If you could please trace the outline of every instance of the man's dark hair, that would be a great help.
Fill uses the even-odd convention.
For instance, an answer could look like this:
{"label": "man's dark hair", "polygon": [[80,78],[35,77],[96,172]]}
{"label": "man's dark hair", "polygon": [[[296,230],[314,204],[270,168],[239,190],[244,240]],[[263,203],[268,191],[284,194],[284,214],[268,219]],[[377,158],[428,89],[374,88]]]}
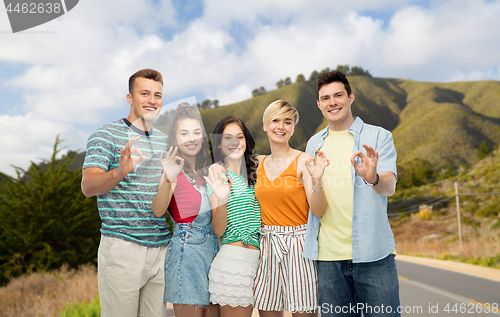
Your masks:
{"label": "man's dark hair", "polygon": [[350,84],[347,78],[343,73],[336,71],[331,71],[333,72],[328,72],[321,74],[321,76],[317,79],[316,88],[317,100],[319,100],[319,90],[320,90],[322,86],[327,85],[333,82],[342,82],[348,95],[349,96],[352,92]]}
{"label": "man's dark hair", "polygon": [[151,69],[142,69],[133,74],[129,79],[129,93],[132,93],[133,87],[136,79],[139,78],[144,78],[159,82],[163,85],[163,78],[161,73],[155,70]]}

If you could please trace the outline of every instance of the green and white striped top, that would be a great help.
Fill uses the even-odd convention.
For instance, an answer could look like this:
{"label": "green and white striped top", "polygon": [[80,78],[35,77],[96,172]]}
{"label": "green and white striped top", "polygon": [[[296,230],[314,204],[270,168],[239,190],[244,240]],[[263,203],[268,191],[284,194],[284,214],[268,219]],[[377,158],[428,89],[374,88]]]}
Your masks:
{"label": "green and white striped top", "polygon": [[[260,206],[256,198],[254,186],[248,186],[248,183],[244,177],[230,171],[228,171],[230,179],[232,180],[232,185],[227,204],[227,227],[222,238],[222,245],[234,242],[240,241],[245,244],[250,244],[260,249],[259,242],[259,238],[261,223],[261,215]],[[207,190],[209,197],[214,193],[212,189],[207,183]]]}

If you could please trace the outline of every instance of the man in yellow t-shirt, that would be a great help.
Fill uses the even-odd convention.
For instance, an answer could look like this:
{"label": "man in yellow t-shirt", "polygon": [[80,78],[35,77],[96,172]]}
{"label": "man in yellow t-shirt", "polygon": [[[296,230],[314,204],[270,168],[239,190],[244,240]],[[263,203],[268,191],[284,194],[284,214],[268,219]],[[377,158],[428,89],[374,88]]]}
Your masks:
{"label": "man in yellow t-shirt", "polygon": [[358,117],[354,118],[351,109],[354,98],[349,82],[343,73],[335,72],[323,73],[318,79],[316,86],[317,96],[317,104],[329,125],[310,139],[305,152],[315,155],[315,150],[322,150],[330,161],[323,177],[323,184],[328,206],[326,212],[319,218],[310,212],[306,236],[304,256],[317,261],[320,307],[322,316],[360,316],[362,311],[365,316],[399,316],[399,287],[395,259],[395,243],[387,216],[387,196],[394,194],[396,183],[396,153],[391,133],[383,128],[366,124]]}

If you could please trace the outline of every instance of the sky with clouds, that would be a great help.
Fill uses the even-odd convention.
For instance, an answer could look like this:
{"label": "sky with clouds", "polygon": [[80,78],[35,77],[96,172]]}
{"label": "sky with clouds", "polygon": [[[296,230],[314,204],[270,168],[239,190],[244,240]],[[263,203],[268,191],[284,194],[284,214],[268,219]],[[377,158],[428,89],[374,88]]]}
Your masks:
{"label": "sky with clouds", "polygon": [[475,80],[500,80],[500,0],[360,0],[356,1],[278,0],[231,1],[213,0],[81,0],[76,7],[59,18],[34,28],[13,35],[4,6],[0,8],[0,129],[2,148],[0,171],[14,176],[11,164],[26,168],[30,161],[40,162],[39,158],[49,158],[57,133],[65,140],[63,146],[72,150],[84,150],[88,136],[101,125],[129,115],[130,107],[126,100],[128,77],[141,68],[155,68],[164,75],[164,105],[191,96],[201,103],[205,99],[218,99],[222,105],[250,98],[252,89],[262,86],[271,91],[279,79],[303,74],[308,78],[312,71],[345,64],[362,66],[375,77],[405,78],[420,81],[441,82]]}

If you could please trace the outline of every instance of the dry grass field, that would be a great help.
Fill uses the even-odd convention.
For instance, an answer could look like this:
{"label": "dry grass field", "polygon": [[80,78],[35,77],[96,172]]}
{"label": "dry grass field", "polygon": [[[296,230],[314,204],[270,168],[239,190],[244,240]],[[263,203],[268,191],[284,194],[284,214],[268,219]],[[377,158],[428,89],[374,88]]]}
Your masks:
{"label": "dry grass field", "polygon": [[458,228],[456,216],[439,217],[423,220],[413,215],[410,220],[401,222],[393,221],[392,226],[396,241],[397,252],[401,254],[416,255],[427,257],[446,259],[460,258],[464,259],[477,259],[477,264],[500,268],[500,261],[493,265],[488,265],[487,261],[481,264],[481,260],[496,257],[500,254],[500,229],[492,227],[491,222],[486,219],[478,226],[462,225],[462,231],[463,241],[461,249],[458,236]]}
{"label": "dry grass field", "polygon": [[[457,220],[455,216],[428,216],[422,217],[417,214],[405,220],[392,219],[391,223],[396,240],[398,254],[416,255],[426,257],[453,260],[473,259],[471,263],[500,268],[500,259],[495,258],[500,254],[500,229],[493,226],[491,221],[484,220],[479,226],[463,225],[462,230],[464,239],[462,250],[459,246]],[[75,270],[64,268],[52,272],[40,274],[36,273],[14,279],[5,287],[0,288],[0,317],[14,316],[19,317],[44,317],[59,316],[60,311],[65,309],[67,303],[90,302],[97,296],[97,274],[95,266],[87,265]],[[170,316],[174,315],[170,308]],[[256,310],[252,316],[257,316]],[[490,259],[489,263],[484,259]]]}
{"label": "dry grass field", "polygon": [[32,274],[14,279],[7,286],[0,288],[0,317],[44,317],[59,316],[59,312],[66,307],[66,303],[75,303],[83,301],[90,302],[97,296],[97,272],[95,266],[88,265],[80,267],[78,270],[71,270],[64,268],[52,272],[41,274]]}

